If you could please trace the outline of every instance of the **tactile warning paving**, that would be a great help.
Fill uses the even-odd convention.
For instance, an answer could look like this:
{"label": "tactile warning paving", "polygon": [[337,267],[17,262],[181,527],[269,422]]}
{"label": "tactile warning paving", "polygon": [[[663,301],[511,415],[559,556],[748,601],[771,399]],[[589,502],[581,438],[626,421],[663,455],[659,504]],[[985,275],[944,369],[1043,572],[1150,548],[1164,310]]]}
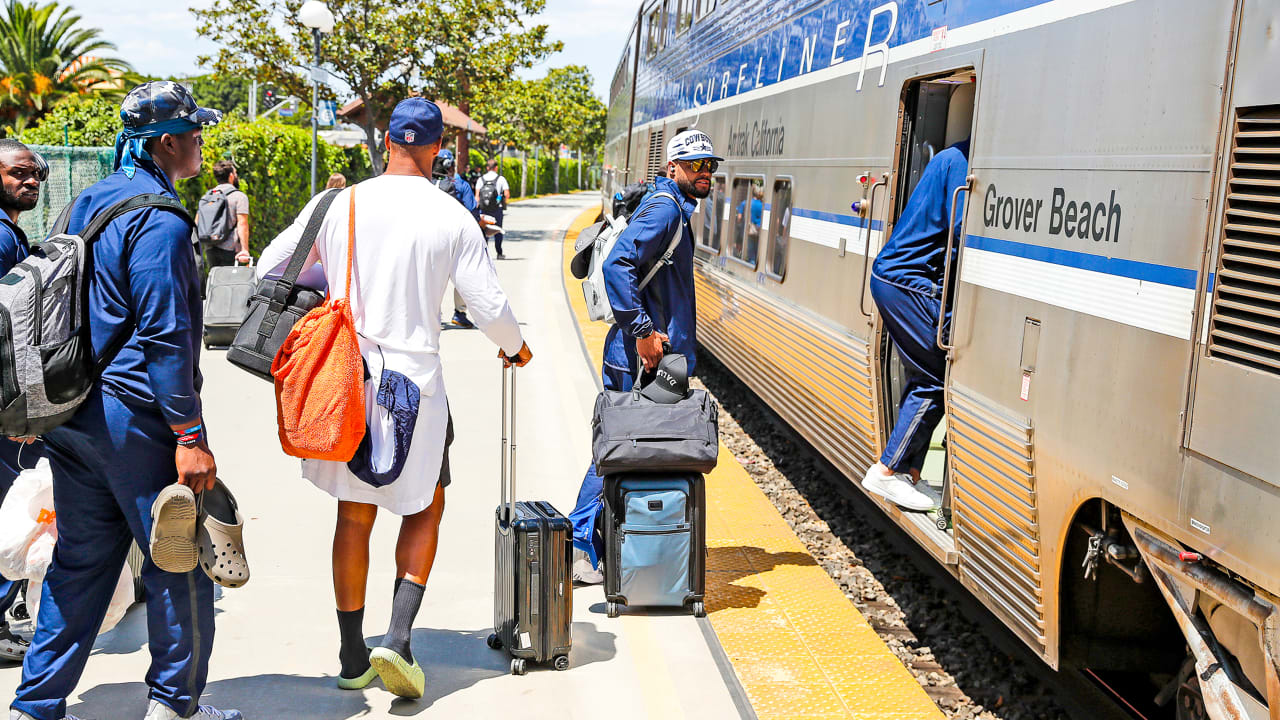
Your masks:
{"label": "tactile warning paving", "polygon": [[[759,720],[936,720],[944,717],[905,668],[890,652],[855,607],[806,550],[772,504],[723,444],[717,469],[707,477],[707,612],[719,639]],[[605,325],[588,322],[581,293],[567,293],[593,365],[600,366]],[[585,212],[566,234],[565,277],[569,280],[568,264],[576,234],[595,219]]]}

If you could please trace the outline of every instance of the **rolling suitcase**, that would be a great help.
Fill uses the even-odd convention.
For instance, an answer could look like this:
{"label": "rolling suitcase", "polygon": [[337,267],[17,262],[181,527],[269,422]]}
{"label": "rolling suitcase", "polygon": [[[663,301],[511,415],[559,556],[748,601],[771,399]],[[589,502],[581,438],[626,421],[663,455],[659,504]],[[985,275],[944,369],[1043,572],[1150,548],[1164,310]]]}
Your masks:
{"label": "rolling suitcase", "polygon": [[624,606],[688,607],[697,618],[705,615],[705,482],[700,474],[666,473],[607,475],[604,481],[605,592],[608,617],[617,617]]}
{"label": "rolling suitcase", "polygon": [[511,674],[524,675],[528,662],[541,663],[552,661],[556,670],[568,669],[571,646],[572,598],[571,564],[572,546],[572,524],[549,503],[542,501],[515,502],[515,467],[516,453],[515,430],[515,370],[503,371],[502,409],[501,502],[496,509],[494,608],[494,632],[488,638],[488,645],[494,649],[506,648],[512,656]]}
{"label": "rolling suitcase", "polygon": [[203,340],[206,348],[218,346],[225,347],[231,344],[248,311],[249,301],[257,288],[254,267],[250,266],[221,266],[210,269],[203,313],[204,317]]}

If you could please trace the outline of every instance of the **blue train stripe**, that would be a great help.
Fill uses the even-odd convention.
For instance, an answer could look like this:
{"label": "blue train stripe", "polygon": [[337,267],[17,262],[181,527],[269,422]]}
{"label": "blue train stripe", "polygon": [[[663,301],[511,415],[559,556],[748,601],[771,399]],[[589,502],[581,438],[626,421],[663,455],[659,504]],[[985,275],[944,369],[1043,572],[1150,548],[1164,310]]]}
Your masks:
{"label": "blue train stripe", "polygon": [[1195,290],[1198,274],[1196,270],[1123,259],[1011,241],[969,234],[966,238],[966,247],[1004,254],[1122,277]]}

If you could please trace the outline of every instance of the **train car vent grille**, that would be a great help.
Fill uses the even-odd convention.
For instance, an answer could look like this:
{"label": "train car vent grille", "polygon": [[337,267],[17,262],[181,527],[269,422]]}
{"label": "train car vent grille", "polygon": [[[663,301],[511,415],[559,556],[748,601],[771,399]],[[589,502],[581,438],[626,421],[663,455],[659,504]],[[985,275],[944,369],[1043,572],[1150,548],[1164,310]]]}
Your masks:
{"label": "train car vent grille", "polygon": [[664,141],[664,130],[658,129],[650,130],[646,181],[651,181],[663,173],[663,157],[665,152]]}
{"label": "train car vent grille", "polygon": [[1238,110],[1233,133],[1230,165],[1208,348],[1208,355],[1280,376],[1280,105]]}
{"label": "train car vent grille", "polygon": [[961,580],[982,597],[993,611],[1006,619],[1010,627],[1040,653],[1047,647],[1045,603],[1041,575],[1042,548],[1039,526],[1033,427],[1029,419],[1012,413],[995,402],[953,382],[947,433],[949,466],[953,500],[952,509]]}

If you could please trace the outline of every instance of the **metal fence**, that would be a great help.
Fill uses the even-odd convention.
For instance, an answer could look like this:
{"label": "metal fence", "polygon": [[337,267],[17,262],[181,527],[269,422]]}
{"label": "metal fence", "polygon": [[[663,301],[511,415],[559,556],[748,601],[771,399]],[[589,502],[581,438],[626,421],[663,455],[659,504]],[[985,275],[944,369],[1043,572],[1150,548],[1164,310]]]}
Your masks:
{"label": "metal fence", "polygon": [[24,213],[20,216],[19,225],[33,242],[44,238],[62,210],[81,191],[111,173],[114,159],[114,149],[109,147],[81,147],[30,145],[32,149],[40,153],[50,165],[49,179],[43,184],[39,202],[33,210]]}

